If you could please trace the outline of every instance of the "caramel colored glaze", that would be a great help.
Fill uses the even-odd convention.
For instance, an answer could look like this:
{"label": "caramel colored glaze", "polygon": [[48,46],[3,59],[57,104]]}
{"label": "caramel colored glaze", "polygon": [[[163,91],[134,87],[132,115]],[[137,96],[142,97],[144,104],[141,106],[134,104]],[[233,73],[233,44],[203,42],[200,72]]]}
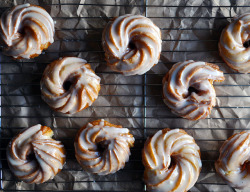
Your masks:
{"label": "caramel colored glaze", "polygon": [[[165,76],[162,81],[163,85],[163,99],[165,103],[171,110],[175,114],[182,117],[191,120],[205,119],[211,112],[212,107],[215,106],[216,94],[213,85],[213,81],[221,82],[225,80],[224,79],[223,72],[219,70],[219,66],[201,61],[197,61],[189,60],[190,61],[180,62],[173,65],[173,66]],[[189,90],[190,87],[195,89],[195,91]]]}
{"label": "caramel colored glaze", "polygon": [[[97,76],[91,68],[90,64],[89,64],[84,60],[80,58],[74,57],[64,57],[57,60],[48,65],[45,70],[42,78],[40,83],[41,87],[41,91],[43,100],[52,108],[57,111],[64,113],[73,114],[82,110],[92,105],[93,102],[97,99],[100,88],[100,77]],[[66,82],[70,83],[70,87],[66,91],[63,84]]]}
{"label": "caramel colored glaze", "polygon": [[228,66],[237,71],[243,73],[249,73],[250,71],[250,48],[248,47],[249,48],[244,47],[244,43],[250,40],[250,34],[249,30],[250,24],[250,13],[247,13],[235,18],[223,31],[222,31],[220,39],[219,44],[218,44],[221,57],[226,62]]}
{"label": "caramel colored glaze", "polygon": [[142,157],[143,163],[145,167],[144,175],[144,179],[147,186],[147,191],[152,192],[185,192],[192,188],[198,178],[202,166],[200,156],[200,150],[194,139],[183,130],[179,129],[164,129],[159,131],[145,142],[143,151],[142,152]]}
{"label": "caramel colored glaze", "polygon": [[218,159],[215,163],[216,172],[231,186],[235,188],[242,189],[248,187],[250,187],[250,171],[249,167],[250,153],[250,132],[248,131],[245,131],[235,134],[225,141],[220,149],[220,155]]}
{"label": "caramel colored glaze", "polygon": [[[52,140],[53,132],[49,127],[43,126],[39,124],[24,130],[15,137],[9,144],[7,148],[7,159],[10,169],[16,177],[23,181],[27,183],[42,183],[54,178],[55,175],[62,169],[66,159],[64,146],[61,142],[53,139]],[[35,156],[31,158],[29,155],[33,155]]]}
{"label": "caramel colored glaze", "polygon": [[[129,160],[130,150],[134,143],[134,138],[127,128],[123,128],[119,125],[114,125],[102,119],[103,120],[97,120],[87,124],[79,130],[75,138],[75,155],[77,160],[84,170],[88,172],[93,173],[100,175],[105,175],[114,173],[124,167],[126,162]],[[100,151],[99,146],[102,146],[103,150],[104,151]]]}
{"label": "caramel colored glaze", "polygon": [[42,51],[48,48],[54,41],[54,22],[51,17],[46,11],[46,10],[36,5],[32,5],[28,4],[18,5],[7,11],[2,14],[0,22],[0,32],[2,39],[5,43],[6,47],[4,50],[5,54],[11,56],[15,59],[28,59],[36,57],[40,55]]}
{"label": "caramel colored glaze", "polygon": [[[162,42],[160,29],[149,19],[143,16],[139,15],[123,15],[112,20],[108,23],[103,32],[102,37],[102,43],[105,53],[106,60],[108,65],[110,66],[112,70],[119,72],[127,76],[134,75],[141,75],[145,73],[158,63],[160,55]],[[134,44],[134,47],[130,48],[130,44]]]}

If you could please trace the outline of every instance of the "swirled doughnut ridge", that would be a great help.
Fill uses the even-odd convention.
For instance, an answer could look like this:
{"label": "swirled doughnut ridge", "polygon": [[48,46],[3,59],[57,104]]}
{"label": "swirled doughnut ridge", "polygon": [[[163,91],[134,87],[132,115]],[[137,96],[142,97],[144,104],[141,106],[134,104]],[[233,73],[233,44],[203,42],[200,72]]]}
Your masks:
{"label": "swirled doughnut ridge", "polygon": [[148,139],[145,143],[142,155],[143,161],[145,168],[144,177],[147,187],[147,191],[152,192],[185,192],[189,190],[194,185],[198,178],[202,166],[200,156],[200,150],[198,146],[195,142],[193,138],[184,131],[180,129],[175,129],[171,130],[167,129],[164,129],[159,131],[152,137]]}
{"label": "swirled doughnut ridge", "polygon": [[180,62],[173,65],[173,66],[163,79],[163,98],[166,105],[171,109],[173,113],[184,118],[191,120],[196,120],[206,118],[210,113],[212,108],[215,104],[216,100],[216,94],[213,85],[213,81],[217,81],[220,82],[224,80],[223,72],[219,70],[219,66],[201,61],[194,62],[196,61],[188,60],[190,61]]}
{"label": "swirled doughnut ridge", "polygon": [[43,49],[47,49],[50,44],[54,42],[53,35],[54,37],[54,23],[50,15],[42,8],[38,6],[28,4],[18,5],[10,10],[3,13],[0,24],[1,30],[1,35],[3,40],[7,46],[5,50],[6,54],[16,59],[20,59],[24,58],[28,59],[40,55]]}
{"label": "swirled doughnut ridge", "polygon": [[248,44],[247,48],[244,44],[250,40],[250,13],[248,13],[240,16],[234,19],[234,21],[232,22],[222,31],[219,43],[219,48],[220,54],[223,59],[227,64],[228,66],[237,71],[243,73],[249,73],[250,71],[250,49]]}
{"label": "swirled doughnut ridge", "polygon": [[107,63],[111,68],[113,70],[121,73],[127,76],[130,75],[140,75],[145,73],[149,70],[156,64],[157,64],[160,56],[162,42],[160,29],[149,19],[143,16],[139,15],[125,15],[118,17],[114,20],[109,22],[103,32],[102,42],[105,53]]}
{"label": "swirled doughnut ridge", "polygon": [[62,143],[51,138],[54,132],[48,127],[42,126],[38,124],[23,131],[12,140],[9,144],[7,148],[7,160],[10,168],[13,173],[17,177],[21,180],[27,183],[41,183],[45,182],[50,179],[54,178],[55,175],[62,169],[65,162],[65,151]]}
{"label": "swirled doughnut ridge", "polygon": [[74,57],[65,57],[60,59],[53,62],[47,66],[43,74],[41,82],[41,91],[43,100],[53,109],[60,112],[65,113],[73,114],[82,110],[86,108],[91,105],[97,99],[100,88],[100,77],[97,76],[86,61],[80,58]]}
{"label": "swirled doughnut ridge", "polygon": [[120,126],[114,125],[107,122],[102,119],[89,123],[79,131],[75,139],[75,154],[76,158],[83,169],[91,173],[95,173],[99,175],[105,175],[113,173],[121,169],[125,166],[125,162],[129,160],[130,151],[130,147],[132,147],[134,142],[134,138],[132,134],[130,134],[128,129]]}
{"label": "swirled doughnut ridge", "polygon": [[215,163],[215,167],[218,174],[231,186],[237,188],[242,189],[246,187],[250,187],[250,171],[249,167],[250,155],[250,132],[248,131],[243,131],[232,136],[227,140],[224,143],[220,149],[220,155],[218,159]]}

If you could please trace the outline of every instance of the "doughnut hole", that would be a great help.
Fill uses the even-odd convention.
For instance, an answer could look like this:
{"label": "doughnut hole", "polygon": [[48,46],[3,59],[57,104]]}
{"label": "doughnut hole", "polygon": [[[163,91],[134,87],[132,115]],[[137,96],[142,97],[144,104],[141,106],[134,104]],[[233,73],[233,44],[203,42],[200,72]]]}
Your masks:
{"label": "doughnut hole", "polygon": [[132,50],[136,49],[136,46],[134,42],[132,41],[130,41],[128,45],[128,49]]}
{"label": "doughnut hole", "polygon": [[132,41],[131,40],[127,46],[126,53],[128,53],[134,50],[136,50],[136,46],[134,42]]}
{"label": "doughnut hole", "polygon": [[248,40],[244,42],[243,45],[245,48],[249,48],[250,44],[250,40]]}
{"label": "doughnut hole", "polygon": [[73,81],[67,80],[63,83],[63,89],[66,91],[68,91],[71,87],[73,83],[71,82]]}
{"label": "doughnut hole", "polygon": [[24,27],[20,27],[18,30],[18,33],[23,36],[24,36],[25,32],[25,31]]}
{"label": "doughnut hole", "polygon": [[250,171],[250,163],[247,159],[241,166],[241,170],[244,171],[242,170],[247,170],[248,174]]}
{"label": "doughnut hole", "polygon": [[101,157],[102,155],[103,157],[103,155],[107,149],[109,144],[110,143],[106,141],[102,141],[102,142],[97,143],[97,150]]}
{"label": "doughnut hole", "polygon": [[175,167],[176,163],[176,162],[175,158],[171,156],[171,159],[170,164],[168,168],[169,169],[171,169]]}
{"label": "doughnut hole", "polygon": [[18,42],[19,39],[24,37],[27,32],[26,32],[24,27],[20,27],[17,32],[17,34],[16,32],[13,36],[12,42],[13,41],[17,40]]}
{"label": "doughnut hole", "polygon": [[187,94],[183,94],[183,98],[188,98],[193,92],[197,94],[199,94],[200,91],[194,87],[190,86],[188,89],[188,93]]}
{"label": "doughnut hole", "polygon": [[35,153],[33,151],[29,153],[26,157],[27,160],[32,160],[36,159]]}
{"label": "doughnut hole", "polygon": [[73,74],[72,76],[65,79],[62,86],[65,91],[69,91],[71,88],[71,87],[76,85],[78,81],[81,77],[79,74]]}

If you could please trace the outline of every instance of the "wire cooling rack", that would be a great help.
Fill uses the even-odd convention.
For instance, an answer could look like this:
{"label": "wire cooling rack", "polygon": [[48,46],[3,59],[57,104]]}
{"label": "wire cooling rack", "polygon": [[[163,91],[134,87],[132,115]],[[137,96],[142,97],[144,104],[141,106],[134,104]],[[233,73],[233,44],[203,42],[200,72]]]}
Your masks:
{"label": "wire cooling rack", "polygon": [[[218,150],[224,140],[236,132],[248,129],[250,117],[249,109],[250,81],[249,75],[237,73],[227,68],[219,56],[217,46],[219,36],[221,31],[235,15],[250,11],[250,2],[229,1],[219,4],[215,1],[204,1],[172,0],[160,1],[140,0],[128,1],[124,0],[96,1],[66,1],[61,0],[47,1],[16,1],[17,5],[26,2],[43,6],[52,16],[56,23],[55,41],[46,52],[37,58],[29,60],[14,61],[0,52],[1,74],[1,123],[0,156],[0,190],[5,191],[92,191],[123,191],[141,192],[146,190],[142,179],[143,175],[143,166],[141,160],[141,149],[146,138],[162,128],[182,128],[194,137],[201,150],[203,167],[198,181],[190,191],[222,191],[229,192],[235,190],[224,183],[222,179],[215,174],[214,163],[218,156]],[[141,76],[126,77],[110,71],[105,64],[103,51],[101,45],[101,35],[104,25],[112,18],[126,13],[141,14],[152,19],[154,23],[160,27],[162,32],[163,48],[159,64],[146,74]],[[189,59],[202,60],[217,64],[225,73],[226,80],[222,83],[214,83],[217,95],[217,105],[208,118],[195,122],[191,122],[173,115],[163,103],[161,96],[161,81],[164,75],[175,62]],[[78,56],[86,59],[102,79],[102,88],[97,101],[89,108],[75,115],[71,116],[53,112],[40,98],[39,82],[43,71],[47,64],[63,56]],[[39,123],[52,127],[55,133],[55,138],[63,142],[67,151],[67,162],[63,169],[54,179],[39,185],[31,184],[29,185],[19,181],[11,174],[6,161],[6,147],[11,138],[21,129]],[[77,163],[74,157],[73,140],[78,129],[89,121],[94,120],[104,118],[112,123],[122,125],[129,128],[136,138],[135,146],[131,150],[130,160],[126,165],[124,169],[115,174],[107,176],[97,176],[85,173]],[[12,1],[0,2],[0,13],[14,5]],[[69,7],[72,12],[67,12]]]}

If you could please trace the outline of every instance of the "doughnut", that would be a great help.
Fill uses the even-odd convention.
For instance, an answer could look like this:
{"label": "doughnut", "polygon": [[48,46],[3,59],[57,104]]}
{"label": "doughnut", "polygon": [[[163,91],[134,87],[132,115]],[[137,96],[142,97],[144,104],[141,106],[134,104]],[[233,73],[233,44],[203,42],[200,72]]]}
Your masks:
{"label": "doughnut", "polygon": [[57,60],[48,65],[45,70],[42,78],[40,84],[42,96],[43,100],[54,110],[62,113],[73,114],[82,110],[86,108],[91,105],[97,99],[100,88],[100,77],[97,76],[91,68],[90,64],[89,64],[83,59],[75,57],[65,57]]}
{"label": "doughnut", "polygon": [[250,131],[245,131],[235,134],[225,141],[220,149],[220,155],[218,159],[215,163],[216,172],[232,187],[242,189],[246,187],[250,187],[250,163],[249,165],[250,157]]}
{"label": "doughnut", "polygon": [[113,71],[119,72],[126,76],[135,75],[141,75],[145,73],[150,70],[153,66],[157,64],[160,56],[161,50],[161,44],[162,42],[160,29],[149,19],[143,16],[139,15],[124,15],[119,17],[118,17],[108,23],[103,32],[102,37],[102,44],[105,52],[105,56],[108,66],[110,66]]}
{"label": "doughnut", "polygon": [[180,62],[173,65],[163,79],[163,99],[165,103],[171,110],[175,114],[182,117],[191,120],[205,119],[210,113],[213,106],[215,106],[216,100],[216,94],[213,85],[213,81],[217,81],[220,82],[224,81],[223,72],[219,70],[219,66],[201,61],[196,61],[190,60],[188,61]]}
{"label": "doughnut", "polygon": [[222,58],[227,64],[228,66],[237,71],[243,73],[249,73],[250,71],[250,49],[248,48],[249,44],[250,36],[250,13],[248,13],[240,16],[234,19],[234,21],[232,22],[222,31],[218,46],[219,47],[219,51]]}
{"label": "doughnut", "polygon": [[1,18],[0,25],[1,26],[0,30],[1,36],[6,45],[4,51],[6,55],[11,56],[15,59],[28,59],[36,57],[40,55],[42,51],[48,48],[54,41],[53,37],[55,29],[54,28],[54,23],[50,15],[46,11],[46,10],[40,7],[35,5],[31,5],[27,3],[27,4],[18,5],[7,11],[3,13]]}
{"label": "doughnut", "polygon": [[182,129],[175,129],[171,130],[166,128],[155,133],[152,137],[147,139],[144,145],[144,148],[142,152],[142,157],[143,163],[145,167],[144,175],[144,179],[147,187],[147,191],[152,192],[185,192],[192,188],[196,182],[199,176],[201,169],[202,165],[200,155],[200,150],[199,146],[195,142],[195,140]]}
{"label": "doughnut", "polygon": [[56,174],[62,169],[65,162],[65,152],[63,144],[59,141],[52,139],[53,131],[49,127],[38,124],[24,130],[15,137],[12,140],[7,147],[7,159],[10,169],[16,177],[23,181],[27,183],[43,183],[49,180],[49,179],[53,179]]}
{"label": "doughnut", "polygon": [[102,119],[103,120],[97,120],[89,123],[79,130],[75,138],[75,155],[77,160],[84,170],[90,173],[94,173],[100,175],[105,175],[114,173],[121,169],[125,166],[125,162],[128,162],[130,154],[130,147],[132,147],[134,143],[134,138],[127,128],[123,128],[119,125],[114,125]]}

